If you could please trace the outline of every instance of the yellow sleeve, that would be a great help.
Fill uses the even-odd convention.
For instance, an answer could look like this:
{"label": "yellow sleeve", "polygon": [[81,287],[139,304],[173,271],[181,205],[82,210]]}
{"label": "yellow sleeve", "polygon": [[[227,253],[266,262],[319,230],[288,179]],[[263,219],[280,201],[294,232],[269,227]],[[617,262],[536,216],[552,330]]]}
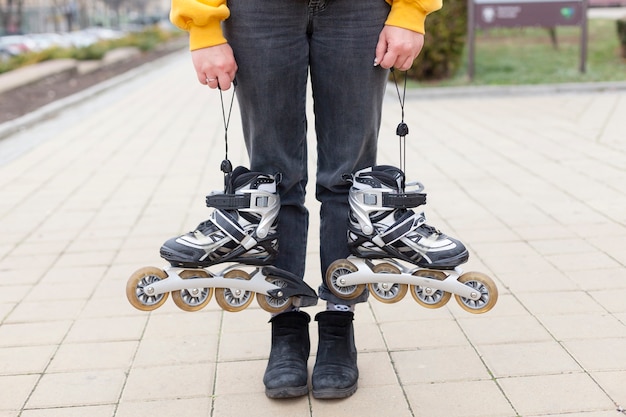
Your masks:
{"label": "yellow sleeve", "polygon": [[170,21],[179,28],[188,32],[190,37],[189,40],[190,49],[193,50],[216,45],[226,43],[221,27],[221,22],[229,17],[230,12],[226,4],[226,0],[171,0]]}
{"label": "yellow sleeve", "polygon": [[442,7],[442,0],[386,0],[392,7],[386,22],[387,25],[396,26],[412,30],[421,33],[425,33],[425,20],[427,15],[432,12],[438,10]]}

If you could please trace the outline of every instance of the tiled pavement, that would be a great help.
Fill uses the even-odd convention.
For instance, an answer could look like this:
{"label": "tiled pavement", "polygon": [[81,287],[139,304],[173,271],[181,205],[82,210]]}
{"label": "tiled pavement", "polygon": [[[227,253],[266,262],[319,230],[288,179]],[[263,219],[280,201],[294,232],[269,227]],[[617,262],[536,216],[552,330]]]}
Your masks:
{"label": "tiled pavement", "polygon": [[[125,300],[125,281],[139,266],[164,266],[157,252],[163,240],[191,229],[208,216],[203,195],[221,187],[220,162],[225,154],[220,95],[196,84],[187,54],[178,54],[141,69],[139,75],[0,142],[0,417],[317,416],[527,417],[536,416],[601,417],[619,416],[626,396],[626,91],[613,91],[495,96],[478,94],[447,98],[427,98],[412,92],[406,102],[408,179],[424,182],[430,195],[426,213],[430,223],[467,243],[472,255],[465,269],[483,271],[494,278],[501,294],[496,308],[484,315],[471,315],[452,302],[438,310],[423,309],[409,297],[391,306],[373,300],[357,307],[356,332],[361,377],[356,395],[344,400],[322,401],[307,397],[283,401],[266,399],[261,380],[269,348],[268,315],[255,304],[241,313],[224,313],[213,300],[206,309],[192,314],[178,310],[171,301],[152,313],[137,311]],[[394,89],[389,90],[380,143],[380,163],[398,164],[398,142],[394,132],[401,115]],[[310,191],[311,228],[307,283],[318,286],[317,206]],[[236,116],[229,129],[230,159],[236,164],[247,164]],[[316,323],[310,330],[316,346]],[[306,309],[313,315],[323,306]]]}

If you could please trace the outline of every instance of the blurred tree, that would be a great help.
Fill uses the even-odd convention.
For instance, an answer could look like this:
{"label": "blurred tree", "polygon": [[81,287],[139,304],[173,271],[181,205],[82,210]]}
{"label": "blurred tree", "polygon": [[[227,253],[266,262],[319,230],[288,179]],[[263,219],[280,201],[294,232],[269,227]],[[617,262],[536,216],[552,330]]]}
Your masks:
{"label": "blurred tree", "polygon": [[442,9],[427,16],[426,25],[425,44],[420,54],[407,72],[409,78],[423,81],[444,79],[453,76],[460,64],[465,43],[467,30],[467,0],[444,0]]}

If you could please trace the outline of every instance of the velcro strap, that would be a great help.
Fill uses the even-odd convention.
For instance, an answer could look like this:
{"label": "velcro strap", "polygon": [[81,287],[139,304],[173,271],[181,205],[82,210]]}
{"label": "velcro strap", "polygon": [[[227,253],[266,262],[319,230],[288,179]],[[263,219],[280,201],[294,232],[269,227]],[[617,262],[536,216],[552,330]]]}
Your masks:
{"label": "velcro strap", "polygon": [[394,225],[384,233],[380,234],[380,237],[385,244],[387,245],[397,240],[406,235],[410,231],[413,226],[413,213],[409,217]]}
{"label": "velcro strap", "polygon": [[423,193],[383,193],[382,199],[383,199],[382,203],[383,207],[404,209],[417,207],[421,205],[426,204],[426,198],[427,194]]}
{"label": "velcro strap", "polygon": [[218,209],[229,210],[235,210],[250,207],[250,194],[211,194],[206,197],[206,203],[207,207],[213,207]]}
{"label": "velcro strap", "polygon": [[241,227],[229,213],[219,210],[215,210],[214,215],[213,222],[224,232],[230,236],[235,241],[240,244],[249,237]]}

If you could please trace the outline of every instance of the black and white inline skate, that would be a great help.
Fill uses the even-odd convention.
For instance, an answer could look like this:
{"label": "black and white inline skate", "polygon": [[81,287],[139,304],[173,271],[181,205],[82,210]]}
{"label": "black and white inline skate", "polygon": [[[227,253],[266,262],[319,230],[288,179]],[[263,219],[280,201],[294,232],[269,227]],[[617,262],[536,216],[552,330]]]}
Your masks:
{"label": "black and white inline skate", "polygon": [[488,311],[496,304],[498,293],[495,284],[487,275],[477,272],[463,272],[459,266],[467,261],[469,256],[467,249],[461,242],[446,235],[427,224],[423,213],[417,213],[411,209],[427,203],[421,184],[412,184],[411,190],[405,189],[405,176],[403,170],[390,166],[382,165],[363,169],[344,178],[352,183],[349,193],[350,219],[348,230],[348,242],[352,256],[332,262],[326,273],[325,281],[330,290],[337,296],[344,299],[354,299],[362,293],[367,285],[372,296],[383,303],[393,303],[402,299],[410,288],[411,294],[417,303],[428,308],[438,308],[444,306],[453,294],[461,307],[471,313],[483,313]]}
{"label": "black and white inline skate", "polygon": [[[165,302],[171,292],[174,303],[184,311],[198,311],[208,304],[214,292],[216,300],[222,309],[231,312],[241,311],[250,305],[256,292],[258,304],[265,310],[272,313],[280,313],[291,306],[302,307],[317,304],[317,294],[305,282],[289,272],[270,266],[278,250],[278,235],[276,229],[276,221],[280,206],[279,196],[276,192],[277,176],[250,171],[242,166],[232,171],[225,169],[225,193],[212,193],[206,197],[207,206],[215,208],[209,219],[203,222],[192,232],[167,240],[161,248],[160,255],[171,265],[167,268],[145,267],[138,270],[128,280],[126,291],[129,302],[139,310],[148,311],[158,308]],[[224,264],[219,270],[211,271],[207,268]]]}

